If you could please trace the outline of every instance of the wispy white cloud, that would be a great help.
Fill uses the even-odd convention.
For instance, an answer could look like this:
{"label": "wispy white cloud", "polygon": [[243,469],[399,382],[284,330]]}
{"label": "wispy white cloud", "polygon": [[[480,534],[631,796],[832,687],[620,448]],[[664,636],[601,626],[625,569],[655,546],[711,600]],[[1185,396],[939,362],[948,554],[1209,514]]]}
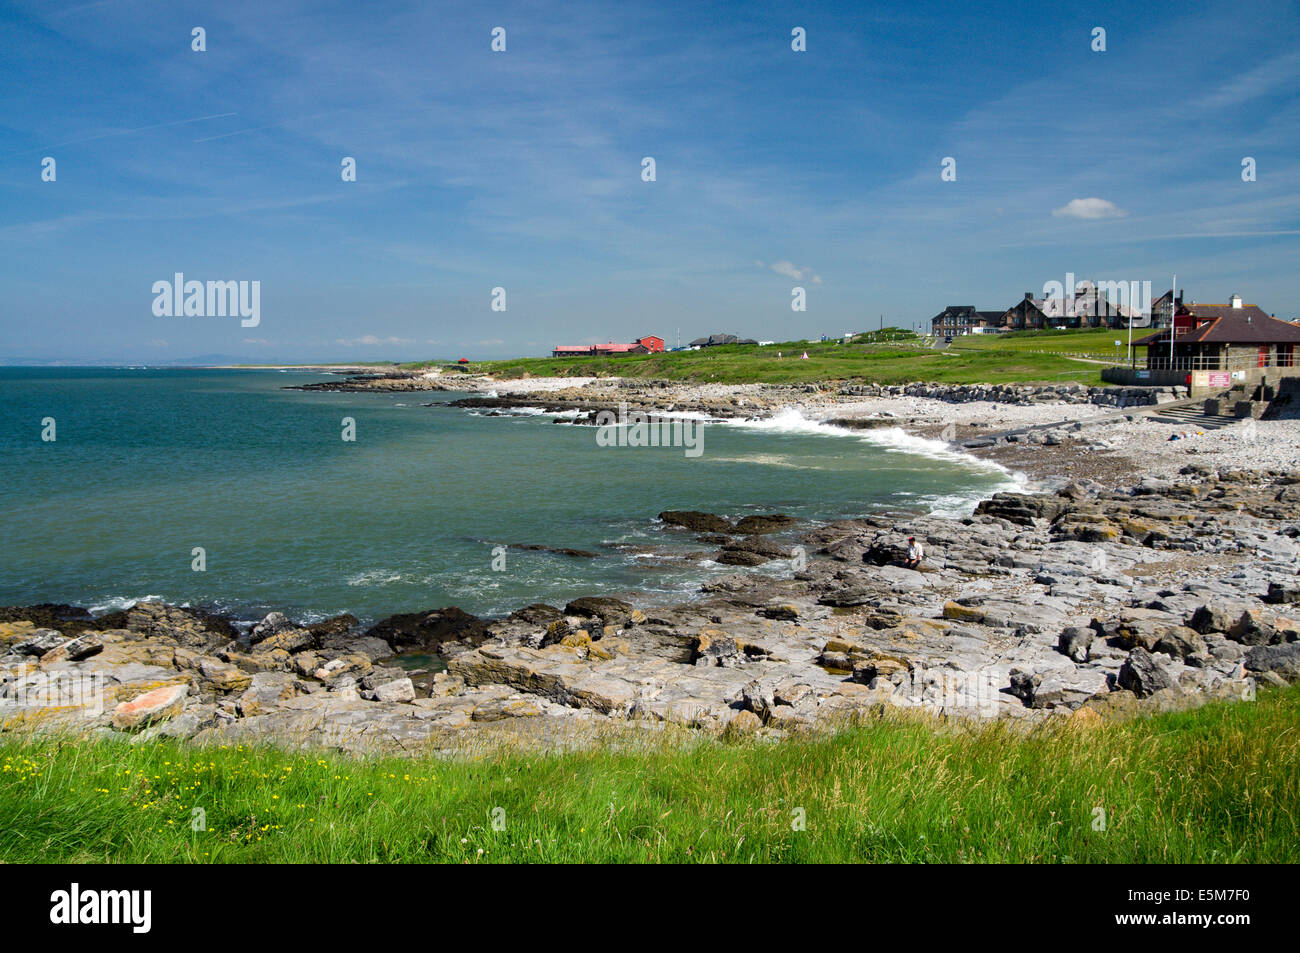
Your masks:
{"label": "wispy white cloud", "polygon": [[1065,205],[1052,211],[1053,217],[1063,217],[1083,219],[1096,219],[1117,218],[1127,216],[1127,212],[1108,200],[1095,197],[1073,199]]}
{"label": "wispy white cloud", "polygon": [[1196,105],[1205,109],[1218,109],[1237,106],[1279,88],[1286,88],[1292,91],[1300,84],[1300,52],[1293,52],[1260,64],[1242,74],[1236,75],[1212,93],[1200,99]]}
{"label": "wispy white cloud", "polygon": [[822,284],[822,277],[809,266],[797,266],[788,260],[782,260],[769,264],[759,261],[754,262],[758,267],[767,269],[777,274],[796,280],[809,280],[814,284]]}

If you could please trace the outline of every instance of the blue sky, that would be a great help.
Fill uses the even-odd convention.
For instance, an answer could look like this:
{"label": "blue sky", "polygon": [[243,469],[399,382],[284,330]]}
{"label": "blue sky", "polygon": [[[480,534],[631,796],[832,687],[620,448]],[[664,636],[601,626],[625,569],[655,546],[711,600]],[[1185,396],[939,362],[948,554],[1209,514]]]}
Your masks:
{"label": "blue sky", "polygon": [[[504,356],[654,332],[673,343],[719,330],[780,340],[926,320],[951,302],[998,309],[1064,275],[1151,282],[1158,296],[1174,271],[1192,299],[1223,302],[1234,291],[1280,317],[1300,317],[1300,47],[1296,4],[943,4],[244,2],[21,0],[0,8],[0,359],[170,361],[208,353],[271,361]],[[155,317],[151,286],[181,271],[188,279],[261,281],[261,325],[220,317]],[[1098,218],[1067,214],[1074,199],[1100,199]],[[792,286],[807,288],[807,312],[791,312]],[[341,181],[342,157],[356,157],[357,182]],[[506,27],[506,52],[489,49],[494,26]],[[943,157],[956,158],[957,181],[940,181]],[[656,158],[657,181],[641,181],[642,157]],[[807,30],[807,52],[791,51],[792,28]],[[507,311],[490,310],[492,288],[506,288]],[[1256,159],[1257,181],[1241,181],[1242,157]],[[206,29],[206,53],[190,49],[193,27]],[[43,157],[56,159],[56,181],[41,181]],[[1106,29],[1106,52],[1090,49],[1096,26]]]}

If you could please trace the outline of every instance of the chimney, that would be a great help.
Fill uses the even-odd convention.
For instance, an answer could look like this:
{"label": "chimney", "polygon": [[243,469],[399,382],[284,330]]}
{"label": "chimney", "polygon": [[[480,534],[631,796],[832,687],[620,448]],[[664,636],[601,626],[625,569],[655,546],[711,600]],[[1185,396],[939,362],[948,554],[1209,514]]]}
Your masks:
{"label": "chimney", "polygon": [[1026,291],[1024,294],[1024,300],[1032,300],[1032,292]]}
{"label": "chimney", "polygon": [[1234,293],[1230,298],[1230,304],[1232,308],[1237,309],[1242,308],[1242,300],[1240,296]]}

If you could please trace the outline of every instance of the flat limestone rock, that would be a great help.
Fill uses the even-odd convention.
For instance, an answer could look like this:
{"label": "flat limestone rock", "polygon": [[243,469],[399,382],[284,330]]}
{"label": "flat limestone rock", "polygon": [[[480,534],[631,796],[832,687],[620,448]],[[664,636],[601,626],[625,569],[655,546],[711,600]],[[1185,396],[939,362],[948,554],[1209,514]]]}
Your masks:
{"label": "flat limestone rock", "polygon": [[112,724],[119,729],[129,729],[153,722],[164,720],[180,713],[183,709],[188,690],[188,685],[180,684],[161,687],[145,693],[130,701],[120,703],[115,709],[112,716]]}

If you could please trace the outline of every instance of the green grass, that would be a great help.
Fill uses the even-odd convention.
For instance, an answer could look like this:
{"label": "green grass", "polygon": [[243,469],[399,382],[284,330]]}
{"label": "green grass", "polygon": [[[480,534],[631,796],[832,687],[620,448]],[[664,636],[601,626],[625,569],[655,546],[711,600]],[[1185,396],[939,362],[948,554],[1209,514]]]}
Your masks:
{"label": "green grass", "polygon": [[[502,753],[476,760],[374,758],[116,741],[74,743],[0,736],[0,860],[11,862],[249,862],[596,861],[1295,862],[1300,859],[1300,688],[1260,692],[1257,700],[1086,727],[1025,730],[1004,723],[974,727],[889,716],[831,735],[779,742],[660,742],[549,755]],[[194,807],[206,810],[206,831],[190,829]],[[1094,830],[1097,807],[1105,811],[1105,830]],[[492,827],[496,808],[504,829]]]}
{"label": "green grass", "polygon": [[[848,344],[829,342],[784,342],[762,347],[754,345],[732,345],[659,354],[585,358],[524,358],[471,364],[470,370],[505,378],[528,376],[615,376],[697,382],[787,384],[842,381],[900,384],[921,381],[948,383],[1000,383],[1076,381],[1091,385],[1101,385],[1099,366],[1020,349],[984,347],[943,351],[921,346],[913,334],[895,330],[898,342],[877,342],[877,334],[863,335]],[[413,368],[425,367],[435,362],[404,365]]]}
{"label": "green grass", "polygon": [[[975,352],[998,351],[1011,351],[1021,354],[1043,353],[1087,355],[1104,360],[1115,360],[1117,353],[1122,360],[1127,354],[1128,331],[1111,329],[1067,329],[1063,330],[1036,330],[1013,332],[997,335],[964,335],[955,337],[951,347],[958,350]],[[1148,329],[1135,329],[1132,337],[1135,341],[1149,333]],[[1145,359],[1145,347],[1135,349],[1139,360]],[[1117,340],[1122,342],[1118,352],[1113,343]]]}

